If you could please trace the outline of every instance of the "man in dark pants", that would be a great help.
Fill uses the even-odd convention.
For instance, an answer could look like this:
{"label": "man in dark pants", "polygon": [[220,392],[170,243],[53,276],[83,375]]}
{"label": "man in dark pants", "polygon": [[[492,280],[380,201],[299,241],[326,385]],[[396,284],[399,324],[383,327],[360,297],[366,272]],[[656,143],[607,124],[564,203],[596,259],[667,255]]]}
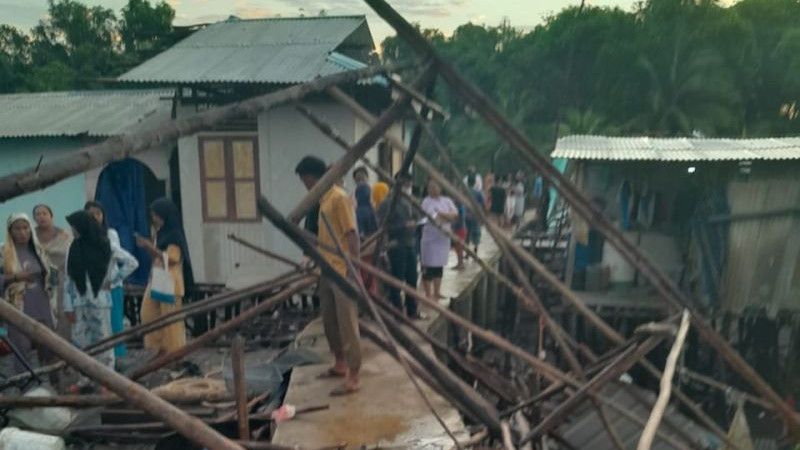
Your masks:
{"label": "man in dark pants", "polygon": [[[391,274],[416,290],[418,277],[417,268],[416,236],[415,231],[418,217],[410,201],[403,196],[399,196],[394,209],[386,222],[388,239],[387,250]],[[417,300],[411,296],[405,296],[405,311],[408,317],[414,319],[419,319],[423,318],[418,309]],[[412,186],[410,174],[400,173],[396,177],[396,185],[407,195],[412,195]],[[402,312],[403,308],[400,289],[388,287],[390,301]],[[383,201],[378,210],[378,218],[382,223],[388,212],[390,201]]]}

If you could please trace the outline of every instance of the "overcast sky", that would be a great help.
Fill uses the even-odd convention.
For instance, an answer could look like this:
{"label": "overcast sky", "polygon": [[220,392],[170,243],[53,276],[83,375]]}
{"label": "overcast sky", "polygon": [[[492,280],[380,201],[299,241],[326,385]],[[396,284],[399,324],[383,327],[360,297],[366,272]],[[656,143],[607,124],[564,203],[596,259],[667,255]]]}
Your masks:
{"label": "overcast sky", "polygon": [[[541,22],[543,17],[558,11],[565,7],[580,4],[578,0],[391,0],[391,4],[401,12],[408,20],[419,23],[426,28],[438,28],[448,33],[461,24],[471,22],[481,24],[496,25],[504,18],[508,18],[513,26],[530,28]],[[176,10],[176,24],[187,24],[217,21],[233,15],[243,18],[252,18],[276,16],[316,15],[323,9],[329,14],[367,14],[370,26],[377,44],[392,31],[361,0],[167,0]],[[46,14],[47,0],[0,0],[0,22],[27,29],[36,24]],[[601,6],[619,6],[627,10],[634,4],[634,0],[589,0],[589,4]],[[89,5],[102,5],[118,12],[127,0],[80,0]]]}

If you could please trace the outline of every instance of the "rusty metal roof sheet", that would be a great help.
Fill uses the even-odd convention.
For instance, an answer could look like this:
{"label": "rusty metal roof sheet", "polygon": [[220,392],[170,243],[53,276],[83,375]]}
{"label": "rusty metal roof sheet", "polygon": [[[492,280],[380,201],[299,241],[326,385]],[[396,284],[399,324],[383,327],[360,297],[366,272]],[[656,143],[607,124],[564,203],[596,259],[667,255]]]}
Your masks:
{"label": "rusty metal roof sheet", "polygon": [[374,45],[365,16],[328,16],[305,18],[278,18],[243,20],[235,18],[213,24],[194,33],[182,41],[119,77],[119,81],[169,84],[184,83],[297,83],[310,81],[317,77],[346,70],[342,62],[341,53],[359,53],[373,51]]}
{"label": "rusty metal roof sheet", "polygon": [[168,119],[171,111],[170,90],[123,90],[77,91],[32,93],[0,95],[0,138],[17,137],[82,136],[106,137],[123,134],[127,129],[134,127],[143,121]]}
{"label": "rusty metal roof sheet", "polygon": [[605,160],[692,161],[780,160],[800,159],[800,137],[749,139],[668,138],[590,136],[586,135],[574,135],[560,138],[551,156],[555,158]]}

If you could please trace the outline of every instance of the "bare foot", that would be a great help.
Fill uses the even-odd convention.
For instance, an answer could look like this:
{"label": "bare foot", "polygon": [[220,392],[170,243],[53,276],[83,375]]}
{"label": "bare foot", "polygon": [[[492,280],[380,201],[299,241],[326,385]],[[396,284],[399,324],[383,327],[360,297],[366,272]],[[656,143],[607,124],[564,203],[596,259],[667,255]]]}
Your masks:
{"label": "bare foot", "polygon": [[330,394],[332,396],[343,396],[352,394],[359,391],[360,387],[359,380],[348,377],[342,384],[331,391]]}
{"label": "bare foot", "polygon": [[346,371],[342,371],[334,366],[329,368],[325,371],[318,375],[317,378],[321,379],[328,378],[342,378],[346,376]]}

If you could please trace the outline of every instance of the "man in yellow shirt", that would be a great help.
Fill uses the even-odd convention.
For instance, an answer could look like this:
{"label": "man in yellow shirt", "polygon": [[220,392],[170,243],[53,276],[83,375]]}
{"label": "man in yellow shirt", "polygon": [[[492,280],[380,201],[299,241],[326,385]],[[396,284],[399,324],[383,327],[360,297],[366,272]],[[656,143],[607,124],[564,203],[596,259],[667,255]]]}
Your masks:
{"label": "man in yellow shirt", "polygon": [[[355,392],[359,389],[359,374],[361,363],[360,335],[358,325],[358,312],[356,303],[347,297],[332,280],[323,275],[319,281],[317,294],[320,299],[320,305],[324,328],[330,349],[336,359],[334,365],[321,375],[325,377],[344,377],[344,383],[332,391],[330,395],[344,395]],[[334,185],[320,198],[318,225],[318,237],[320,245],[335,248],[337,240],[344,250],[349,256],[360,257],[360,244],[353,207],[350,197],[341,187]],[[326,172],[326,165],[321,159],[311,156],[306,156],[297,165],[295,171],[309,191]],[[341,275],[352,279],[359,274],[349,273],[345,260],[333,252],[320,248],[320,252],[327,262]],[[333,236],[329,231],[324,218],[329,221]]]}

